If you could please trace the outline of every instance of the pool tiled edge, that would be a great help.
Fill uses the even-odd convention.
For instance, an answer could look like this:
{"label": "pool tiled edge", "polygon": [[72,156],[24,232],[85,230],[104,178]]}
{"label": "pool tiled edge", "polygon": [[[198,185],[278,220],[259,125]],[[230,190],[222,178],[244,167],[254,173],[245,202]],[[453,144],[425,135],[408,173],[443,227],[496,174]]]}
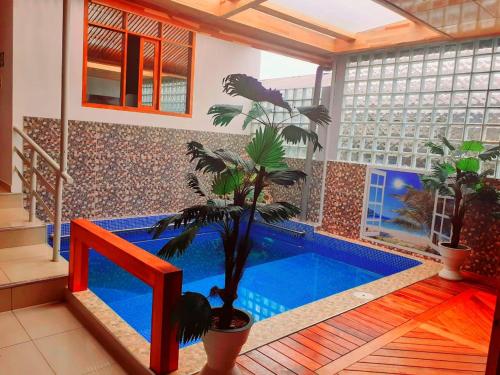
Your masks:
{"label": "pool tiled edge", "polygon": [[[325,298],[283,313],[259,322],[254,325],[247,343],[242,351],[246,352],[285,336],[320,322],[411,284],[435,275],[441,267],[437,262],[407,255],[403,256],[417,260],[422,263],[417,266]],[[145,367],[149,367],[149,343],[126,322],[92,292],[86,291],[73,294],[75,297],[116,339],[124,347]],[[182,375],[197,373],[206,360],[203,345],[199,343],[180,350],[179,370],[174,373]],[[350,241],[366,247],[401,256],[401,253],[363,242],[346,239],[323,232],[316,232],[323,236]],[[365,292],[373,295],[373,299],[362,299],[354,296],[354,292]]]}

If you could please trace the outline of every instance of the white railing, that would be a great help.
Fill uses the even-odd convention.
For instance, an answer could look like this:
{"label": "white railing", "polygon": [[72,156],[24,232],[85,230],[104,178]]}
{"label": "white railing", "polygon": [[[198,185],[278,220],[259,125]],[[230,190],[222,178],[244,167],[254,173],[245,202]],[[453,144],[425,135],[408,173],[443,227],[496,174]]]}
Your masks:
{"label": "white railing", "polygon": [[[14,126],[13,128],[16,133],[21,136],[29,152],[29,157],[15,145],[14,152],[19,156],[23,163],[27,168],[29,179],[17,167],[13,168],[23,184],[23,191],[27,192],[29,207],[29,221],[33,222],[36,217],[37,202],[41,206],[49,219],[54,223],[53,250],[53,260],[58,261],[60,250],[61,233],[62,211],[62,187],[63,183],[72,183],[73,179],[66,171],[61,169],[59,165],[51,156],[20,128]],[[56,186],[53,186],[49,181],[41,172],[38,165],[39,157],[48,165],[56,180]],[[39,193],[39,187],[43,187],[46,192],[54,196],[55,206],[53,211]]]}

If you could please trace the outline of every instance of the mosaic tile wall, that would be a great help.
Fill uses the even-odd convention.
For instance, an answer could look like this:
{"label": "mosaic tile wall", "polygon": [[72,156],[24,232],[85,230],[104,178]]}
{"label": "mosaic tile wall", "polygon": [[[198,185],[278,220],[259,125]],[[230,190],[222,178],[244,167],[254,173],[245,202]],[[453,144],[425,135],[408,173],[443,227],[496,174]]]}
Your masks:
{"label": "mosaic tile wall", "polygon": [[[307,222],[317,223],[319,220],[320,198],[321,193],[323,166],[323,162],[318,161],[314,161],[313,166],[312,181],[308,209]],[[279,186],[273,186],[271,189],[271,194],[274,201],[286,200],[300,207],[302,192],[302,187],[303,183],[293,187],[288,188]],[[304,170],[305,160],[301,159],[289,158],[287,162],[290,168]]]}
{"label": "mosaic tile wall", "polygon": [[345,162],[331,161],[328,165],[323,216],[322,229],[330,233],[354,239],[359,239],[364,195],[364,189],[366,173],[366,165]]}
{"label": "mosaic tile wall", "polygon": [[[64,195],[64,220],[77,217],[94,218],[104,218],[134,216],[176,211],[192,203],[196,195],[186,194],[185,175],[192,167],[186,154],[186,142],[195,140],[213,148],[224,147],[236,151],[242,151],[248,140],[248,136],[205,132],[91,122],[69,121],[69,152],[68,159],[69,173],[74,179],[74,184],[65,186]],[[38,118],[25,118],[25,128],[30,136],[53,156],[57,159],[59,133],[57,120]]]}

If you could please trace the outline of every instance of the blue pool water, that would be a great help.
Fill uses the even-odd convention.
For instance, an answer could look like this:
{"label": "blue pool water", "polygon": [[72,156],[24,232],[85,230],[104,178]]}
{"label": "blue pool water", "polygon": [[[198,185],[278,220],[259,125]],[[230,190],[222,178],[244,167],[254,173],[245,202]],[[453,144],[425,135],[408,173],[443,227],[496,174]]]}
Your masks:
{"label": "blue pool water", "polygon": [[[257,322],[272,316],[400,271],[416,266],[419,262],[408,258],[379,251],[363,246],[313,233],[309,227],[305,236],[301,237],[285,231],[258,224],[253,234],[254,245],[245,273],[241,282],[236,306],[251,312]],[[150,341],[152,294],[151,288],[94,251],[90,251],[89,282],[90,289],[104,301],[143,336]],[[218,233],[208,228],[198,235],[191,246],[184,255],[169,261],[183,270],[183,291],[193,291],[207,295],[213,286],[223,287],[224,258]],[[148,252],[155,253],[177,232],[168,230],[162,238],[153,241],[144,229],[115,232]],[[97,223],[109,229],[116,225],[115,220]],[[69,257],[66,241],[63,245],[63,257]],[[211,305],[220,305],[220,300],[212,297]],[[137,228],[138,222],[125,224],[132,228]],[[301,224],[292,223],[295,227]]]}

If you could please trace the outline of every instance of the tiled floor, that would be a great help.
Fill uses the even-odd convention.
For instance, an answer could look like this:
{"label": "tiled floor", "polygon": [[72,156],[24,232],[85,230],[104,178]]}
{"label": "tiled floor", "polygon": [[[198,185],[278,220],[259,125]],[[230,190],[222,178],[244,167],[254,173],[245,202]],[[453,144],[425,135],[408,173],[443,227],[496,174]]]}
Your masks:
{"label": "tiled floor", "polygon": [[42,375],[46,374],[77,375],[81,374],[96,375],[104,375],[127,374],[97,341],[80,323],[73,315],[64,303],[53,303],[0,313],[0,374],[23,375],[31,374]]}
{"label": "tiled floor", "polygon": [[448,375],[484,374],[496,299],[495,292],[476,284],[465,282],[448,282],[436,276],[409,286],[374,301],[246,353],[240,357],[238,362],[244,374],[266,375],[271,374],[321,374],[325,375],[342,374],[360,375],[365,374],[417,374]]}

